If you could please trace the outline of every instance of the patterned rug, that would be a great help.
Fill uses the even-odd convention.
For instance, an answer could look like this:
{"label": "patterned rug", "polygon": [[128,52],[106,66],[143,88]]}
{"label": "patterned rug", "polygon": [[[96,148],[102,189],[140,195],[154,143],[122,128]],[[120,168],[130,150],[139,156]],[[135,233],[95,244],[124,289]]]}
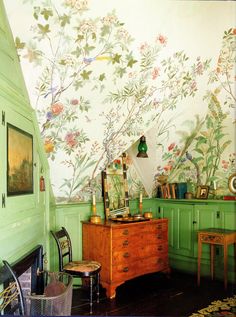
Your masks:
{"label": "patterned rug", "polygon": [[203,309],[198,310],[198,312],[194,313],[190,316],[188,317],[206,317],[204,316],[211,317],[236,317],[236,294],[232,297],[221,300],[214,301],[207,307]]}

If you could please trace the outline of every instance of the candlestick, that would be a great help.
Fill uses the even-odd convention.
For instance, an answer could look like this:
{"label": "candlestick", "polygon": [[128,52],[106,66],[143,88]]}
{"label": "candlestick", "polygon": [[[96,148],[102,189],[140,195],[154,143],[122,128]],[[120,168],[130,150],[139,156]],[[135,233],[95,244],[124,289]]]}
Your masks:
{"label": "candlestick", "polygon": [[92,196],[92,204],[95,205],[96,205],[96,198],[94,193]]}
{"label": "candlestick", "polygon": [[96,205],[93,205],[92,208],[93,213],[95,216],[96,212]]}
{"label": "candlestick", "polygon": [[142,213],[142,211],[143,207],[142,202],[139,202],[139,211],[141,215]]}
{"label": "candlestick", "polygon": [[95,223],[101,223],[101,216],[97,215],[96,212],[96,201],[95,194],[93,194],[92,197],[92,216],[90,218],[90,222]]}
{"label": "candlestick", "polygon": [[213,189],[216,190],[217,189],[216,186],[216,181],[213,181]]}
{"label": "candlestick", "polygon": [[140,197],[139,201],[142,205],[142,192],[140,192]]}

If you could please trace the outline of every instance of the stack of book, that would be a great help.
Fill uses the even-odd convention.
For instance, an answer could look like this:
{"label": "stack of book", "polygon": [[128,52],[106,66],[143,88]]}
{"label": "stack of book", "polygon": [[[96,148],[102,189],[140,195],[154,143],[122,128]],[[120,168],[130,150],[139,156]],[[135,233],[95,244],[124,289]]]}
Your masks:
{"label": "stack of book", "polygon": [[157,198],[172,199],[183,199],[185,198],[185,194],[187,191],[187,183],[168,183],[160,185],[159,185],[157,189]]}

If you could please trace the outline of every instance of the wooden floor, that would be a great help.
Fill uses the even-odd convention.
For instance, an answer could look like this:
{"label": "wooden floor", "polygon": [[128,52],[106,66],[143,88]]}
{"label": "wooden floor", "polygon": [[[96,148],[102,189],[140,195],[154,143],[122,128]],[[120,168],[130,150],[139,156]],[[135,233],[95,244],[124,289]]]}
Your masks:
{"label": "wooden floor", "polygon": [[[236,293],[235,285],[229,284],[227,292],[224,290],[222,281],[212,281],[208,279],[201,278],[201,286],[197,288],[197,277],[194,275],[189,275],[178,272],[172,272],[169,280],[163,273],[152,274],[140,277],[129,281],[117,288],[117,293],[116,298],[111,300],[106,298],[104,289],[101,290],[100,304],[94,303],[93,308],[93,315],[100,316],[187,316],[196,311],[209,305],[211,301],[229,297]],[[78,290],[74,290],[72,308],[72,315],[89,315],[89,307],[88,303],[80,300],[80,298],[85,296],[84,291]]]}

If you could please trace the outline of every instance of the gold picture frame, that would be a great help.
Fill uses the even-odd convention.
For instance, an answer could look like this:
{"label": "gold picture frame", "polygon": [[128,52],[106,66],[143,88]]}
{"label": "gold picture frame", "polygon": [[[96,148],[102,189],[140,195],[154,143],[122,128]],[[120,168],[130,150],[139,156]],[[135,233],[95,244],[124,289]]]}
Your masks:
{"label": "gold picture frame", "polygon": [[10,196],[29,194],[33,194],[33,136],[17,127],[7,123],[7,195]]}
{"label": "gold picture frame", "polygon": [[209,186],[204,185],[200,185],[197,187],[197,191],[196,198],[199,199],[206,199],[208,198],[209,190]]}
{"label": "gold picture frame", "polygon": [[234,194],[236,194],[236,173],[234,173],[229,177],[228,182],[228,187],[230,191]]}

